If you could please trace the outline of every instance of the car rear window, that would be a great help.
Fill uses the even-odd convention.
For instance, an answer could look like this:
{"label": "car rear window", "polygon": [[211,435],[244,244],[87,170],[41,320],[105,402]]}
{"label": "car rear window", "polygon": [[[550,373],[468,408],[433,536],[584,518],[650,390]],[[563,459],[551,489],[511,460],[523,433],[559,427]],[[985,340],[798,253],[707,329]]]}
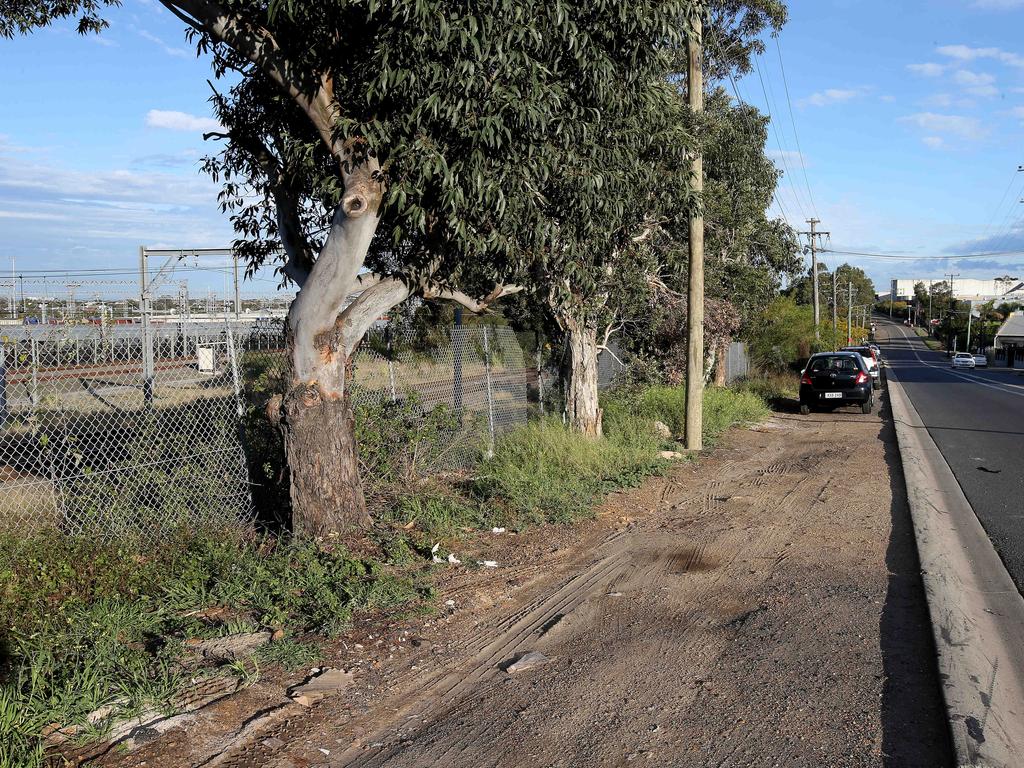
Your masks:
{"label": "car rear window", "polygon": [[848,356],[825,356],[813,358],[809,367],[809,371],[814,372],[819,372],[827,370],[848,371],[857,371],[861,369],[855,358]]}

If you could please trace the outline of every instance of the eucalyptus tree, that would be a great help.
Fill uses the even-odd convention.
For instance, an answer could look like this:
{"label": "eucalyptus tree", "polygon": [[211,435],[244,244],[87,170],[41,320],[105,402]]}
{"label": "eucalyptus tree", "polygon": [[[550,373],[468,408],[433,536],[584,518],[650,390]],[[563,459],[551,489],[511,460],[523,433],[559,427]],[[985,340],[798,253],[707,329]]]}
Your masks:
{"label": "eucalyptus tree", "polygon": [[653,245],[660,231],[660,221],[673,214],[672,205],[684,207],[689,188],[687,147],[693,146],[683,127],[682,102],[673,86],[665,80],[665,59],[654,50],[644,67],[634,68],[635,81],[623,83],[595,121],[587,143],[578,145],[559,160],[559,171],[545,188],[548,214],[558,225],[555,243],[535,267],[535,278],[542,286],[546,309],[563,335],[566,357],[564,369],[566,414],[570,428],[595,438],[602,434],[602,416],[598,401],[598,355],[613,334],[644,308],[650,282],[660,273],[662,253]]}
{"label": "eucalyptus tree", "polygon": [[[559,285],[546,287],[570,304],[578,273],[609,275],[610,267],[579,246],[600,241],[608,255],[624,242],[623,230],[602,220],[622,216],[637,169],[602,176],[602,163],[613,166],[622,154],[644,150],[636,128],[652,82],[652,61],[662,57],[666,41],[680,40],[679,18],[689,1],[615,0],[560,2],[541,0],[346,0],[328,3],[274,0],[159,0],[185,26],[200,52],[211,55],[215,77],[234,85],[216,90],[214,100],[225,148],[205,165],[223,184],[221,202],[232,219],[251,268],[280,258],[281,273],[299,289],[288,315],[290,373],[288,390],[271,410],[283,431],[290,470],[294,526],[304,534],[323,534],[366,522],[345,370],[361,338],[375,320],[409,296],[450,298],[477,312],[520,287],[509,280],[554,276],[548,265],[559,263]],[[102,29],[101,10],[116,0],[27,0],[0,8],[0,33],[8,36],[77,15],[81,32]],[[559,194],[568,188],[585,208],[560,205]],[[605,131],[616,140],[591,146]]]}

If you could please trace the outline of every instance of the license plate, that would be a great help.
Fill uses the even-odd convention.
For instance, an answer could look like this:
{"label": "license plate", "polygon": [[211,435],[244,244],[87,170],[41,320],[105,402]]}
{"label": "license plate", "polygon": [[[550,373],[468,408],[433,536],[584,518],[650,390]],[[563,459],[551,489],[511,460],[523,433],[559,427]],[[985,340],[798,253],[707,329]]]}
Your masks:
{"label": "license plate", "polygon": [[823,396],[826,399],[840,399],[844,396],[842,392],[825,392]]}

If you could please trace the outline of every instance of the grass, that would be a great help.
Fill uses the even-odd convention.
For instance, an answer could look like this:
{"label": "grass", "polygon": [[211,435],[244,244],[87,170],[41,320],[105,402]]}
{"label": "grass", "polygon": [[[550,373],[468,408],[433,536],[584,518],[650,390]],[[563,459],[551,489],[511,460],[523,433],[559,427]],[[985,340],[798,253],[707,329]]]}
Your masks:
{"label": "grass", "polygon": [[942,351],[944,348],[942,342],[930,335],[926,329],[914,326],[914,330],[916,334],[924,339],[924,343],[932,350],[937,351]]}
{"label": "grass", "polygon": [[183,682],[196,674],[227,673],[253,675],[253,669],[208,668],[191,657],[185,641],[258,630],[282,630],[292,637],[262,648],[252,664],[302,668],[320,653],[316,641],[295,641],[295,635],[328,637],[346,628],[357,610],[392,610],[413,603],[425,593],[422,586],[372,560],[355,557],[344,549],[279,539],[245,537],[229,532],[181,537],[145,554],[124,546],[62,536],[53,532],[27,541],[0,536],[0,766],[38,766],[41,756],[39,733],[50,724],[81,726],[87,736],[98,737],[107,723],[90,723],[86,716],[103,706],[113,706],[111,715],[127,716],[147,708],[170,709]]}
{"label": "grass", "polygon": [[[682,433],[685,422],[685,390],[681,387],[657,386],[641,390],[624,390],[603,397],[605,440],[591,440],[566,430],[560,422],[551,419],[533,423],[508,434],[497,447],[494,456],[481,464],[472,490],[480,500],[505,510],[508,524],[517,525],[544,522],[565,523],[590,515],[598,498],[613,489],[636,486],[645,477],[663,470],[669,462],[657,456],[660,450],[679,448],[674,439],[659,437],[653,428],[655,420],[666,424],[674,436]],[[710,446],[733,424],[761,421],[770,414],[764,400],[750,392],[711,388],[704,395],[704,441]]]}
{"label": "grass", "polygon": [[732,388],[737,391],[750,393],[760,398],[774,409],[779,410],[788,401],[798,400],[799,396],[799,376],[793,373],[783,372],[769,372],[743,378],[734,384]]}

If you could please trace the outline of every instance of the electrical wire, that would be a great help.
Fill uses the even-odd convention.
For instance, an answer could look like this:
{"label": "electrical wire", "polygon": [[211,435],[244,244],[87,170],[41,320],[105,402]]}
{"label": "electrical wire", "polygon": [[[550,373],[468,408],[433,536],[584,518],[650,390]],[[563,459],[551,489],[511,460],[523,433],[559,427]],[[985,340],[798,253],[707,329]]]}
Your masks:
{"label": "electrical wire", "polygon": [[775,39],[779,62],[782,75],[791,123],[805,183],[808,195],[815,218],[819,218],[807,174],[802,149],[800,144],[788,86],[788,81],[786,75],[781,50],[781,46],[777,35]]}
{"label": "electrical wire", "polygon": [[[742,98],[739,88],[730,68],[726,64],[725,71],[738,104],[741,108],[750,105]],[[721,44],[714,26],[709,24],[708,29],[712,40],[712,44],[723,62],[727,61],[724,49]],[[773,199],[778,206],[785,222],[790,229],[794,228],[778,194],[777,186],[772,192]],[[779,143],[777,131],[773,131],[784,165],[786,165],[786,154]],[[787,181],[792,185],[792,180],[788,173],[788,166],[786,166]],[[795,195],[798,207],[802,208],[802,201]],[[771,115],[769,106],[769,123],[771,126]]]}
{"label": "electrical wire", "polygon": [[858,256],[867,258],[897,260],[918,261],[946,261],[964,259],[986,258],[1024,255],[1024,250],[1018,250],[996,251],[980,253],[943,256],[918,256],[902,254],[884,254],[868,252],[848,251],[828,248],[828,252],[840,255]]}

